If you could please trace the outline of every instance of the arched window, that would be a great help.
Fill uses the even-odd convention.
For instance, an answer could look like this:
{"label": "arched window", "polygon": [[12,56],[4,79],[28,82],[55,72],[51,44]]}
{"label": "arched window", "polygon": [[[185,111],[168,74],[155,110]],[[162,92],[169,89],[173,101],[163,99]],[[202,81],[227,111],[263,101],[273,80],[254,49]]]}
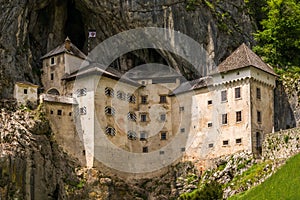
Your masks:
{"label": "arched window", "polygon": [[127,136],[129,140],[136,140],[137,136],[135,132],[133,131],[128,131]]}
{"label": "arched window", "polygon": [[107,106],[106,105],[105,110],[106,115],[112,115],[112,117],[115,113],[115,109],[113,107]]}
{"label": "arched window", "polygon": [[114,136],[115,136],[116,133],[115,128],[111,127],[112,126],[107,126],[105,131],[107,135]]}
{"label": "arched window", "polygon": [[111,97],[115,96],[114,95],[114,90],[112,88],[106,87],[105,90],[105,95]]}
{"label": "arched window", "polygon": [[48,90],[47,94],[56,95],[60,95],[59,91],[57,89],[53,88],[49,90]]}

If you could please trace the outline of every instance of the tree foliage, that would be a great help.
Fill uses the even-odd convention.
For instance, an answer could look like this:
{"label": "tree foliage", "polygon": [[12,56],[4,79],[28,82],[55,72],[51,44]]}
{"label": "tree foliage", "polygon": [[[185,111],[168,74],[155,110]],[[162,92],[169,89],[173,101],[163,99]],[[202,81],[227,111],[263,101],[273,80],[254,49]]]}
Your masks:
{"label": "tree foliage", "polygon": [[255,51],[268,63],[274,66],[286,68],[292,66],[300,66],[300,5],[299,0],[267,0],[267,6],[263,8],[266,13],[266,19],[261,20],[261,24],[263,28],[262,30],[255,34],[255,38],[258,43],[258,45],[254,47],[254,51]]}

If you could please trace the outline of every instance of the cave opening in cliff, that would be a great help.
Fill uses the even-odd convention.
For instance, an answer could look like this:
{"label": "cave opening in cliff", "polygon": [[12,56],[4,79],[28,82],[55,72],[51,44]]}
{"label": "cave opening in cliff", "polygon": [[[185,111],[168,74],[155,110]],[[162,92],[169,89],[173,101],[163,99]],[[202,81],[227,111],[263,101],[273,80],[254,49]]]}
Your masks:
{"label": "cave opening in cliff", "polygon": [[82,16],[80,12],[75,6],[75,2],[70,0],[68,1],[67,10],[67,17],[65,25],[64,30],[65,35],[69,37],[71,39],[72,43],[76,45],[78,48],[82,50],[84,46],[86,38],[85,36],[84,25]]}

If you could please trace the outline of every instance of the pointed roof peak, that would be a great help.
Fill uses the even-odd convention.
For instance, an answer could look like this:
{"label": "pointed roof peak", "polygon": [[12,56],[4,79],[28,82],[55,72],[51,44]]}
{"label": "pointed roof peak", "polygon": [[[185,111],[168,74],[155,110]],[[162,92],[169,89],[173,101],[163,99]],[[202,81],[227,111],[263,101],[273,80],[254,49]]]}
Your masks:
{"label": "pointed roof peak", "polygon": [[213,74],[222,72],[226,72],[229,71],[246,67],[252,66],[259,69],[271,74],[276,75],[272,67],[263,62],[261,58],[257,55],[244,43],[243,43],[230,55],[220,64],[218,66],[214,72],[213,73]]}
{"label": "pointed roof peak", "polygon": [[65,40],[66,41],[67,41],[71,42],[70,38],[67,36]]}

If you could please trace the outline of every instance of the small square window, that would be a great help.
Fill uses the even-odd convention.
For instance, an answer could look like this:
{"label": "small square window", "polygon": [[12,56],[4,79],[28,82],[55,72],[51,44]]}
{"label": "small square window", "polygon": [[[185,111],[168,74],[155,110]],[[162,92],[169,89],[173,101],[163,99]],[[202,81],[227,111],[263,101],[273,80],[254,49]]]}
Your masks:
{"label": "small square window", "polygon": [[167,133],[165,132],[161,132],[161,140],[166,140],[167,138]]}
{"label": "small square window", "polygon": [[185,128],[181,128],[180,131],[182,133],[186,132],[185,131]]}
{"label": "small square window", "polygon": [[242,88],[238,87],[236,88],[235,89],[235,97],[236,99],[241,98],[241,89]]}
{"label": "small square window", "polygon": [[212,105],[212,100],[208,100],[208,105]]}
{"label": "small square window", "polygon": [[62,115],[62,110],[57,110],[57,115]]}
{"label": "small square window", "polygon": [[28,92],[28,90],[26,89],[24,89],[24,94],[27,94]]}
{"label": "small square window", "polygon": [[257,122],[260,123],[262,122],[261,112],[259,111],[257,111]]}
{"label": "small square window", "polygon": [[53,114],[54,113],[53,110],[50,110],[50,114]]}
{"label": "small square window", "polygon": [[256,88],[256,98],[260,100],[261,98],[261,89],[260,88]]}
{"label": "small square window", "polygon": [[106,115],[112,115],[112,117],[115,113],[115,111],[113,107],[107,106],[106,105],[105,110]]}
{"label": "small square window", "polygon": [[242,143],[242,139],[241,138],[237,138],[239,139],[236,139],[236,144],[241,144]]}
{"label": "small square window", "polygon": [[127,119],[131,121],[136,121],[136,114],[132,112],[129,112],[127,115]]}
{"label": "small square window", "polygon": [[159,152],[160,155],[164,155],[165,152],[163,151],[159,151]]}
{"label": "small square window", "polygon": [[228,122],[227,118],[227,114],[222,114],[222,124],[227,124]]}
{"label": "small square window", "polygon": [[51,73],[50,76],[51,76],[50,79],[53,80],[54,80],[54,73]]}
{"label": "small square window", "polygon": [[147,96],[141,96],[141,104],[147,104]]}
{"label": "small square window", "polygon": [[215,145],[212,143],[211,143],[207,146],[210,148],[211,148]]}
{"label": "small square window", "polygon": [[146,122],[147,120],[147,114],[142,114],[140,115],[141,119],[141,122]]}
{"label": "small square window", "polygon": [[148,151],[148,147],[146,146],[147,147],[143,147],[142,151],[144,152],[142,153],[147,153]]}
{"label": "small square window", "polygon": [[132,94],[127,94],[127,101],[130,103],[135,103],[136,101],[136,97]]}
{"label": "small square window", "polygon": [[137,136],[135,132],[133,131],[128,131],[127,134],[127,138],[130,140],[136,140]]}
{"label": "small square window", "polygon": [[69,116],[72,116],[72,112],[69,112]]}
{"label": "small square window", "polygon": [[185,152],[186,148],[185,150],[185,147],[182,147],[181,150],[181,152]]}
{"label": "small square window", "polygon": [[113,97],[114,95],[114,90],[112,88],[106,87],[105,90],[105,95],[109,97]]}
{"label": "small square window", "polygon": [[242,120],[242,115],[241,111],[237,111],[236,114],[236,122],[241,122]]}
{"label": "small square window", "polygon": [[106,129],[106,134],[111,136],[115,136],[116,133],[115,128],[111,127],[112,126],[107,126]]}
{"label": "small square window", "polygon": [[208,125],[208,127],[212,127],[212,122],[209,122]]}
{"label": "small square window", "polygon": [[147,138],[147,133],[145,132],[141,132],[140,135],[140,139],[141,141],[145,141]]}
{"label": "small square window", "polygon": [[125,100],[125,93],[121,91],[117,91],[117,98],[121,100]]}
{"label": "small square window", "polygon": [[224,140],[223,143],[224,146],[229,145],[229,140]]}
{"label": "small square window", "polygon": [[160,117],[160,121],[164,122],[165,120],[166,122],[166,114],[161,114]]}
{"label": "small square window", "polygon": [[79,89],[75,92],[77,93],[77,97],[84,96],[88,95],[87,94],[87,89],[85,88],[81,88],[83,89]]}
{"label": "small square window", "polygon": [[180,113],[181,112],[184,111],[184,107],[182,106],[180,107],[179,108]]}
{"label": "small square window", "polygon": [[226,102],[227,100],[227,91],[225,90],[223,91],[221,91],[221,100],[222,102]]}
{"label": "small square window", "polygon": [[161,95],[160,98],[160,103],[167,103],[167,99],[165,95]]}
{"label": "small square window", "polygon": [[87,114],[87,110],[85,106],[83,107],[82,107],[79,109],[80,115],[86,115]]}

